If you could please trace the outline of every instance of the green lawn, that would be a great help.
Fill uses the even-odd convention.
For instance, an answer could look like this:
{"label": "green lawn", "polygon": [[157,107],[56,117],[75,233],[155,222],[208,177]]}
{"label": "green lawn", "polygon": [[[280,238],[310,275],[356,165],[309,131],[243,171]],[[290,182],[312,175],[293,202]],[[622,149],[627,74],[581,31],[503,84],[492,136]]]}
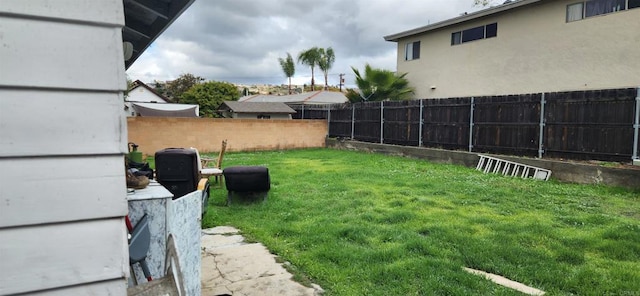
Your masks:
{"label": "green lawn", "polygon": [[224,166],[243,165],[261,165],[269,167],[272,186],[267,203],[238,202],[225,207],[226,190],[213,188],[210,208],[203,221],[203,228],[229,224],[240,229],[249,239],[261,242],[284,260],[291,262],[300,281],[309,280],[320,285],[331,295],[522,295],[465,272],[462,268],[468,267],[494,273],[546,291],[548,295],[640,295],[640,192],[610,187],[527,180],[482,173],[466,167],[432,163],[422,160],[356,152],[322,149],[278,152],[230,153],[225,155]]}

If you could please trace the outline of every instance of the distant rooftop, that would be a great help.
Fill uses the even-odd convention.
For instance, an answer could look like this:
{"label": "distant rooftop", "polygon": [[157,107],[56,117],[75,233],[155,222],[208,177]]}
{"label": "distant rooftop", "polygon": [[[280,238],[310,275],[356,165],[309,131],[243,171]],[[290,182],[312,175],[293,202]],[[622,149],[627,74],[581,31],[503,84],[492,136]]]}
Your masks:
{"label": "distant rooftop", "polygon": [[277,113],[292,114],[297,112],[285,104],[281,102],[248,102],[230,101],[226,101],[217,109],[220,111],[232,111],[236,113],[266,113],[279,114]]}
{"label": "distant rooftop", "polygon": [[278,96],[272,95],[253,95],[241,97],[238,101],[243,102],[279,102],[292,105],[311,104],[340,104],[348,101],[347,97],[341,92],[328,91],[320,90],[321,91],[307,92],[298,94]]}

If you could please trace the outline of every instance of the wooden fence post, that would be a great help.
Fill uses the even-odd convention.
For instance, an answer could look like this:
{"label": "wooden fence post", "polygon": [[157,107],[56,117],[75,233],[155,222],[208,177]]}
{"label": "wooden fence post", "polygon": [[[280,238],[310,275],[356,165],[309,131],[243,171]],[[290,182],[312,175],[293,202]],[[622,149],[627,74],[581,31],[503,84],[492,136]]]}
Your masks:
{"label": "wooden fence post", "polygon": [[380,116],[381,120],[380,125],[380,143],[383,144],[384,142],[383,130],[384,126],[384,101],[381,101]]}
{"label": "wooden fence post", "polygon": [[327,138],[330,134],[331,120],[331,109],[332,105],[330,104],[328,104],[327,107]]}
{"label": "wooden fence post", "polygon": [[423,107],[424,109],[423,103],[423,99],[421,99],[420,102],[420,114],[419,133],[419,147],[422,147],[423,145],[423,134],[422,136],[423,130],[424,121],[423,116]]}
{"label": "wooden fence post", "polygon": [[638,144],[640,133],[640,87],[638,87],[635,102],[635,118],[634,131],[633,152],[632,161],[633,159],[634,163],[640,159],[638,155]]}
{"label": "wooden fence post", "polygon": [[473,137],[474,117],[474,112],[475,98],[473,97],[471,97],[470,110],[470,117],[469,136],[469,152],[472,152],[473,146]]}
{"label": "wooden fence post", "polygon": [[351,127],[351,140],[354,140],[354,135],[355,117],[355,104],[356,103],[352,104],[352,110]]}
{"label": "wooden fence post", "polygon": [[542,158],[544,152],[543,147],[544,136],[545,118],[545,107],[546,103],[545,98],[545,93],[541,93],[540,109],[540,113],[539,134],[539,141],[538,158]]}

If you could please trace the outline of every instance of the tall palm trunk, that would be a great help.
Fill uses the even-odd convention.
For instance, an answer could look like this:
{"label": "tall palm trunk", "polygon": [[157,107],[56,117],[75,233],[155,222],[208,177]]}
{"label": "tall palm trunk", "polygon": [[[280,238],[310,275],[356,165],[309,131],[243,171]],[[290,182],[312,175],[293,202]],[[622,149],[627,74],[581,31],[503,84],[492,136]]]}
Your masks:
{"label": "tall palm trunk", "polygon": [[311,89],[312,91],[316,90],[314,88],[315,83],[314,76],[314,67],[312,67],[311,70],[312,74],[311,83]]}
{"label": "tall palm trunk", "polygon": [[328,90],[329,86],[328,85],[328,72],[331,68],[335,60],[335,54],[332,48],[330,47],[326,49],[322,48],[318,49],[319,53],[319,57],[318,64],[320,68],[323,71],[324,75],[325,81],[324,90]]}
{"label": "tall palm trunk", "polygon": [[311,82],[311,88],[313,92],[315,89],[315,74],[314,69],[316,65],[317,65],[320,58],[320,52],[318,47],[314,47],[312,48],[302,52],[298,55],[298,62],[308,65],[311,67],[311,75],[312,73]]}
{"label": "tall palm trunk", "polygon": [[287,58],[285,59],[279,58],[279,62],[285,74],[288,78],[289,86],[289,94],[291,94],[291,77],[294,76],[295,72],[295,64],[293,60],[293,59],[289,53],[287,53]]}
{"label": "tall palm trunk", "polygon": [[324,75],[325,83],[325,85],[324,90],[328,90],[328,75],[326,72]]}

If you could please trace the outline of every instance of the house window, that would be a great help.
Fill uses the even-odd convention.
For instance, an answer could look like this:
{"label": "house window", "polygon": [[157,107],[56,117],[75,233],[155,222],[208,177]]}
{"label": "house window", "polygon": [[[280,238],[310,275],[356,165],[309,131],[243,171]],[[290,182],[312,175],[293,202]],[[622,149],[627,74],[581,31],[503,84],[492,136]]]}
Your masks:
{"label": "house window", "polygon": [[584,3],[580,2],[582,3],[577,3],[568,5],[567,8],[567,14],[566,21],[568,22],[575,21],[583,19],[584,15]]}
{"label": "house window", "polygon": [[489,38],[496,37],[497,35],[497,23],[493,23],[485,26],[485,38]]}
{"label": "house window", "polygon": [[625,4],[626,0],[591,0],[586,2],[585,13],[585,17],[588,17],[620,11],[625,9]]}
{"label": "house window", "polygon": [[269,119],[271,118],[270,115],[260,114],[257,116],[257,119]]}
{"label": "house window", "polygon": [[580,20],[584,18],[616,12],[640,7],[640,0],[590,0],[568,5],[567,10],[566,21],[569,22]]}
{"label": "house window", "polygon": [[463,43],[461,42],[462,32],[455,32],[451,34],[453,35],[452,36],[451,45],[455,45]]}
{"label": "house window", "polygon": [[410,60],[419,59],[420,57],[420,41],[415,41],[417,42],[407,43],[405,46],[405,60],[409,61]]}
{"label": "house window", "polygon": [[482,27],[478,27],[469,29],[462,31],[462,43],[468,42],[476,40],[483,39],[484,37],[484,26],[480,26]]}
{"label": "house window", "polygon": [[451,45],[455,45],[472,41],[482,39],[496,37],[497,35],[497,23],[494,23],[483,26],[481,26],[457,32],[453,32],[451,38]]}

